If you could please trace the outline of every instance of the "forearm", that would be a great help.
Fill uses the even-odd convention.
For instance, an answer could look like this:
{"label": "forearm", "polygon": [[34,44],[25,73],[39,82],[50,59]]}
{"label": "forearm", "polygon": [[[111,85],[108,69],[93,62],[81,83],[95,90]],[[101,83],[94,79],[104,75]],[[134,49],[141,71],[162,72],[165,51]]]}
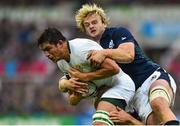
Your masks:
{"label": "forearm", "polygon": [[91,72],[83,73],[81,74],[84,74],[87,81],[99,79],[111,76],[116,74],[119,73],[120,69],[119,66],[115,63],[116,62],[108,58],[107,57],[101,65],[101,68]]}
{"label": "forearm", "polygon": [[111,76],[116,74],[117,73],[104,69],[98,69],[100,70],[95,70],[97,71],[83,73],[85,77],[87,82],[90,81],[98,79],[100,79]]}
{"label": "forearm", "polygon": [[132,62],[134,58],[133,57],[128,51],[127,53],[127,50],[116,48],[118,49],[106,49],[102,50],[105,56],[114,60],[119,63],[128,63]]}

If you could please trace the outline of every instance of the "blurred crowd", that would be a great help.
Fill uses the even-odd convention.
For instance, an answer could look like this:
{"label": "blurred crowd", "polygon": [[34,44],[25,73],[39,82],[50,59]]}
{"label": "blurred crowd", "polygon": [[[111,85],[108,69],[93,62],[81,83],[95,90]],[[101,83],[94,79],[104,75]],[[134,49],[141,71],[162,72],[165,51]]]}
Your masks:
{"label": "blurred crowd", "polygon": [[[82,103],[76,108],[69,105],[66,99],[66,95],[61,93],[58,88],[58,80],[62,75],[61,71],[57,67],[57,66],[46,58],[39,49],[37,45],[37,41],[38,33],[41,28],[39,28],[38,24],[34,23],[28,23],[16,22],[6,19],[2,19],[0,22],[0,49],[1,53],[0,58],[0,109],[1,107],[0,115],[11,114],[25,115],[41,113],[52,114],[68,114],[72,113],[76,114],[82,112],[83,108],[81,104],[86,104],[89,102]],[[53,26],[49,23],[46,25],[59,27],[60,29],[66,29],[66,28],[53,24]],[[68,32],[64,30],[65,36],[70,36]],[[73,34],[73,30],[71,30],[71,34]]]}
{"label": "blurred crowd", "polygon": [[[78,0],[80,1],[76,1],[76,3],[80,4],[80,5],[84,3],[98,3],[102,5],[102,4],[105,5],[114,5],[121,4],[125,5],[134,4],[132,5],[140,4],[140,5],[142,4],[146,6],[147,5],[154,5],[158,4],[162,5],[162,4],[166,5],[171,4],[180,4],[180,1],[178,0],[149,0],[150,1],[144,0],[110,0],[112,1],[108,0],[102,0],[104,1],[98,0],[100,1],[96,0]],[[15,0],[17,1],[11,0],[2,0],[0,3],[0,4],[4,5],[13,6],[29,6],[36,5],[34,6],[38,5],[47,6],[52,6],[66,2],[68,3],[70,2],[74,2],[74,0],[67,0],[69,1],[63,0],[44,0],[43,2],[40,0]]]}
{"label": "blurred crowd", "polygon": [[[77,37],[83,37],[85,36],[75,28],[74,24],[66,25],[61,24],[56,22],[47,22],[43,24],[40,24],[36,22],[26,22],[12,21],[7,18],[2,18],[4,19],[0,19],[0,83],[0,115],[4,115],[9,114],[28,115],[40,113],[53,114],[64,114],[71,113],[77,114],[84,111],[87,111],[87,108],[92,106],[90,101],[82,101],[77,107],[73,107],[69,105],[66,99],[66,95],[62,94],[58,89],[58,80],[62,75],[62,74],[55,64],[48,60],[40,51],[37,46],[37,38],[41,30],[49,26],[54,26],[60,29],[69,39]],[[175,79],[177,83],[178,90],[177,93],[177,97],[180,97],[180,86],[179,88],[180,80],[180,39],[177,39],[177,42],[173,45],[169,47],[160,48],[143,48],[149,57],[150,57],[155,61],[161,64],[166,70],[170,72]],[[18,0],[21,4],[25,5],[41,3],[39,0]],[[1,1],[0,4],[7,5],[14,5],[17,1],[8,0],[4,1]],[[42,3],[48,5],[57,4],[57,0],[46,0]],[[176,97],[175,109],[180,112],[180,101]],[[178,0],[168,0],[169,2],[176,3],[180,3]],[[128,0],[128,2],[134,2],[137,0]],[[125,0],[117,0],[125,3]],[[113,4],[114,0],[109,3]],[[141,2],[143,3],[146,0],[142,0]],[[79,5],[83,3],[80,2]]]}

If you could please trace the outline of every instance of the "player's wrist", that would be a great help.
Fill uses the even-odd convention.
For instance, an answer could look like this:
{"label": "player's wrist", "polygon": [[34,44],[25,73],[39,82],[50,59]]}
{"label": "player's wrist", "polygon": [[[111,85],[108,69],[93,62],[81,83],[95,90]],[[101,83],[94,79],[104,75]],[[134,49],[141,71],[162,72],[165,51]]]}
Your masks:
{"label": "player's wrist", "polygon": [[112,50],[110,49],[105,49],[103,50],[104,52],[103,53],[105,57],[111,58]]}
{"label": "player's wrist", "polygon": [[94,73],[93,75],[91,72],[86,72],[88,73],[83,73],[82,79],[79,79],[84,82],[89,82],[87,81],[93,80]]}

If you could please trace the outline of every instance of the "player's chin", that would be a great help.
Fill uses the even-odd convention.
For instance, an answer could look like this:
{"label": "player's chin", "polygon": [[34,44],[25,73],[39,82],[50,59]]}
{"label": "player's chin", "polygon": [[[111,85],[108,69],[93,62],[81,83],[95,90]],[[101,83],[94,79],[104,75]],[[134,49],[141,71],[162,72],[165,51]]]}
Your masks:
{"label": "player's chin", "polygon": [[92,37],[96,37],[96,32],[92,32],[88,33],[88,35]]}
{"label": "player's chin", "polygon": [[97,36],[94,32],[93,34],[92,32],[91,37],[95,38]]}

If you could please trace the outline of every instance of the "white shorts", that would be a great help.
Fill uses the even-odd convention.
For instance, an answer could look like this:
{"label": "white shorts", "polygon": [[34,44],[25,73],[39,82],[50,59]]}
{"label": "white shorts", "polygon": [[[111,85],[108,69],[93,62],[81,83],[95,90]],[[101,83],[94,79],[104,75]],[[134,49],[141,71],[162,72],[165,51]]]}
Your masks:
{"label": "white shorts", "polygon": [[[147,119],[147,118],[152,111],[152,109],[149,102],[149,89],[152,83],[160,77],[161,73],[162,72],[156,71],[153,74],[145,80],[141,87],[139,87],[134,96],[128,107],[127,109],[131,111],[132,109],[133,108],[134,108],[143,122],[146,123]],[[176,89],[176,84],[173,78],[168,74],[170,81],[170,85],[173,91],[175,97]],[[174,102],[174,99],[171,101]]]}
{"label": "white shorts", "polygon": [[126,101],[126,104],[130,103],[129,102],[133,97],[135,93],[135,85],[133,81],[129,76],[130,75],[128,75],[123,72],[123,75],[122,72],[120,76],[117,74],[116,76],[118,77],[114,80],[113,84],[114,82],[115,84],[112,88],[108,89],[105,93],[102,94],[101,98],[107,98],[122,99]]}

